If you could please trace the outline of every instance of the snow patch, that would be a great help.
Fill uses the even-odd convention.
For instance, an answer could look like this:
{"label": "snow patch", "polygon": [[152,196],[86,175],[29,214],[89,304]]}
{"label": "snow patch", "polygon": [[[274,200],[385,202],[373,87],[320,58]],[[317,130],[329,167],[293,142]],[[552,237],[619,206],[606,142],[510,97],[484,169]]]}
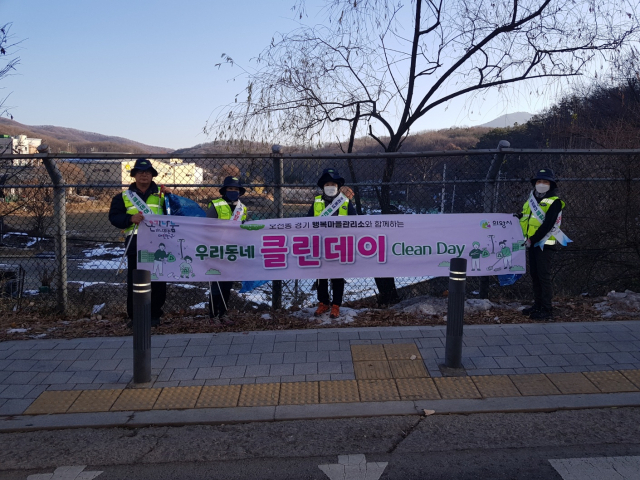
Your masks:
{"label": "snow patch", "polygon": [[305,319],[324,325],[348,324],[353,322],[356,316],[362,312],[363,312],[369,309],[354,309],[346,307],[340,307],[340,316],[336,319],[332,319],[329,317],[330,313],[328,312],[318,317],[314,315],[316,308],[305,308],[293,313],[292,315],[298,318]]}
{"label": "snow patch", "polygon": [[[401,311],[407,313],[421,315],[442,316],[446,315],[448,308],[448,298],[433,297],[426,295],[405,300],[393,306],[392,309]],[[487,311],[498,306],[487,299],[467,299],[465,302],[465,314],[471,314]]]}
{"label": "snow patch", "polygon": [[98,305],[94,305],[92,310],[92,314],[96,314],[98,313],[105,307],[106,303],[105,303]]}
{"label": "snow patch", "polygon": [[127,260],[126,258],[122,261],[122,265],[119,264],[121,263],[120,259],[114,260],[94,260],[82,263],[81,262],[78,266],[79,269],[90,270],[118,270],[118,268],[127,269]]}
{"label": "snow patch", "polygon": [[89,257],[104,256],[108,255],[115,256],[119,257],[123,255],[125,251],[125,247],[107,247],[103,244],[99,244],[98,247],[91,249],[87,250],[83,250],[85,257]]}
{"label": "snow patch", "polygon": [[608,293],[604,300],[604,301],[594,304],[594,308],[601,313],[602,318],[609,318],[621,315],[632,316],[636,316],[640,314],[640,294],[629,290],[624,291],[626,292],[618,292],[612,291]]}

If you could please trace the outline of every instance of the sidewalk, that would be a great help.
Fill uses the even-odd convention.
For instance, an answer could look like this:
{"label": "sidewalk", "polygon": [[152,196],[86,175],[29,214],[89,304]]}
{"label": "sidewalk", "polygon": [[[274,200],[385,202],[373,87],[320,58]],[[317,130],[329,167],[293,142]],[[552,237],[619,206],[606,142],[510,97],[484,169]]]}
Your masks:
{"label": "sidewalk", "polygon": [[422,413],[425,408],[441,413],[454,412],[535,410],[640,405],[640,321],[466,326],[464,332],[463,363],[467,376],[443,378],[438,367],[444,360],[445,327],[392,327],[152,336],[152,384],[141,387],[132,385],[132,337],[59,340],[12,341],[0,343],[0,431],[77,426],[210,423],[240,421]]}

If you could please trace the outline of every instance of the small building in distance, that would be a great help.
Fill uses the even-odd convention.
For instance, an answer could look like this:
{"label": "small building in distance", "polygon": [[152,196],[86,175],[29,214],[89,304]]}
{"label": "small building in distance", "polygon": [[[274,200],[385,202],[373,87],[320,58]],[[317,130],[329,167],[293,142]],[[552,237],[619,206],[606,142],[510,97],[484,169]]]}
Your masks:
{"label": "small building in distance", "polygon": [[[25,135],[9,136],[11,135],[0,135],[0,155],[13,155],[11,154],[25,155],[38,154],[37,148],[41,145],[42,141],[41,139],[33,138],[29,138]],[[29,159],[13,159],[12,164],[15,166],[34,166],[41,163],[39,160]]]}
{"label": "small building in distance", "polygon": [[[64,162],[76,165],[82,172],[88,184],[97,185],[129,185],[132,181],[130,174],[136,160],[108,159],[95,159],[77,158],[58,161],[59,166]],[[158,184],[171,185],[178,184],[185,185],[180,188],[196,189],[196,186],[191,187],[187,185],[199,185],[203,184],[204,173],[202,168],[193,163],[183,163],[181,159],[171,159],[169,160],[153,160],[153,166],[158,172],[158,176],[153,180]],[[69,183],[78,183],[72,179],[64,179]]]}
{"label": "small building in distance", "polygon": [[[200,187],[188,187],[187,185],[200,185],[204,183],[204,172],[203,168],[199,167],[194,163],[184,163],[182,159],[174,158],[168,160],[168,163],[159,161],[152,161],[153,165],[159,175],[153,180],[159,185],[185,185],[179,188],[191,189],[195,189]],[[122,174],[122,183],[127,184],[131,182],[130,172],[135,163],[135,159],[127,162],[123,163]]]}

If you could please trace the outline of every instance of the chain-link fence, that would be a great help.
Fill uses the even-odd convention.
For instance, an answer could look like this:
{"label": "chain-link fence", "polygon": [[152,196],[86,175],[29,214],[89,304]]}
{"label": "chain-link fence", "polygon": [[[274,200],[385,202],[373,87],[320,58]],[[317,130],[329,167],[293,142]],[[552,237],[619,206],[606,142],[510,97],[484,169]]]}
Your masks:
{"label": "chain-link fence", "polygon": [[[155,181],[172,188],[174,193],[197,201],[204,208],[211,199],[219,197],[218,189],[227,175],[240,176],[248,191],[241,199],[247,207],[249,220],[306,216],[315,196],[321,192],[315,183],[324,168],[335,167],[346,180],[346,194],[355,202],[359,215],[396,214],[442,214],[520,211],[531,189],[530,176],[540,168],[551,167],[558,178],[562,198],[568,203],[563,215],[563,230],[574,242],[558,253],[554,268],[555,292],[570,295],[601,294],[612,289],[638,288],[640,259],[640,150],[593,151],[504,149],[496,150],[381,154],[317,155],[202,155],[192,156],[148,155],[159,174]],[[17,309],[23,302],[41,303],[44,308],[63,307],[71,315],[88,315],[95,306],[105,304],[102,313],[124,313],[126,264],[120,264],[124,252],[123,233],[108,223],[110,200],[132,181],[129,173],[137,155],[97,154],[78,156],[60,155],[0,156],[0,285],[5,306]],[[274,306],[303,307],[315,303],[314,281],[297,280],[269,283],[253,291],[232,296],[232,306],[259,311]],[[204,284],[169,284],[166,311],[190,314],[205,306],[207,291]],[[511,287],[500,287],[495,277],[469,279],[469,293],[482,291],[492,297],[529,299],[531,289],[526,276]],[[401,299],[428,293],[440,294],[446,287],[445,279],[395,278]],[[344,302],[374,299],[378,293],[373,279],[347,279]],[[492,235],[488,235],[481,247],[495,250]]]}

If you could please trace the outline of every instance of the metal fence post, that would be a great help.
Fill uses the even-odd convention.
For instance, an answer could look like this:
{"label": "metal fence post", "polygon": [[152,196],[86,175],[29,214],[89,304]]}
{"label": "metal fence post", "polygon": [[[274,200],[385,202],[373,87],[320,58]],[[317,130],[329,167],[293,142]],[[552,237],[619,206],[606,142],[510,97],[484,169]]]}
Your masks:
{"label": "metal fence post", "polygon": [[[58,272],[56,289],[57,293],[57,306],[61,313],[66,313],[68,302],[67,279],[67,248],[66,225],[66,192],[64,179],[58,168],[54,159],[44,157],[43,163],[54,185],[54,210],[53,214],[54,226],[54,246],[56,261],[56,267]],[[40,153],[50,154],[50,149],[48,145],[42,144],[37,148]]]}
{"label": "metal fence post", "polygon": [[[497,147],[498,152],[493,157],[485,178],[483,202],[483,213],[494,213],[496,208],[495,201],[496,179],[499,173],[502,164],[506,155],[502,150],[505,149],[510,148],[510,143],[505,140],[501,140]],[[489,278],[482,276],[480,280],[479,296],[484,299],[488,298]]]}
{"label": "metal fence post", "polygon": [[[282,188],[283,183],[284,185],[284,165],[280,145],[273,145],[272,147],[274,182],[274,202],[276,209],[276,218],[284,218],[284,198]],[[272,283],[272,308],[275,310],[282,308],[282,280],[274,280]]]}
{"label": "metal fence post", "polygon": [[150,271],[137,269],[133,271],[133,317],[132,321],[133,331],[133,347],[134,351],[133,364],[133,379],[134,383],[147,383],[151,381],[151,275]]}
{"label": "metal fence post", "polygon": [[467,260],[463,258],[453,258],[450,262],[448,305],[445,356],[445,367],[450,368],[461,368],[463,328],[464,318],[464,309],[467,265]]}

